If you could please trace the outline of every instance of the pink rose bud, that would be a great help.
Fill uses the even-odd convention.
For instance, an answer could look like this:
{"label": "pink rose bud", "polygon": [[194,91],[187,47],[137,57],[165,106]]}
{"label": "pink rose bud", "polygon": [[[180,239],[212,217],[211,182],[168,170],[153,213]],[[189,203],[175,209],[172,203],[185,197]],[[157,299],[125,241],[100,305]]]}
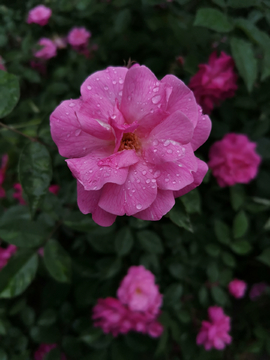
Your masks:
{"label": "pink rose bud", "polygon": [[174,206],[176,198],[185,194],[200,185],[208,169],[207,165],[195,156],[194,151],[206,141],[211,129],[211,122],[208,116],[203,115],[192,92],[183,82],[173,75],[168,75],[159,81],[153,73],[145,65],[128,68],[124,67],[109,67],[105,70],[99,71],[88,77],[81,86],[81,95],[80,99],[63,101],[50,116],[51,133],[61,155],[68,158],[66,161],[73,175],[77,180],[77,193],[79,210],[85,214],[92,213],[93,220],[101,226],[109,226],[113,224],[117,216],[132,216],[145,220],[158,221]]}
{"label": "pink rose bud", "polygon": [[60,186],[56,184],[52,184],[54,185],[50,185],[49,188],[49,192],[50,192],[55,195],[57,195],[60,189]]}
{"label": "pink rose bud", "polygon": [[[57,347],[57,344],[46,344],[44,343],[39,346],[39,348],[35,351],[34,356],[34,360],[45,360],[45,358],[46,354],[50,352],[52,350]],[[62,352],[61,356],[61,360],[67,360],[65,355]]]}
{"label": "pink rose bud", "polygon": [[257,176],[259,165],[261,161],[261,157],[255,152],[256,143],[250,141],[246,135],[240,134],[230,133],[225,135],[223,139],[214,143],[210,149],[209,154],[209,158],[210,160],[208,164],[211,169],[214,176],[221,187],[228,186],[232,186],[238,183],[244,184],[248,183]]}
{"label": "pink rose bud", "polygon": [[240,298],[244,297],[247,288],[247,284],[243,281],[238,279],[234,279],[229,283],[228,288],[231,295],[232,295],[236,298]]}
{"label": "pink rose bud", "polygon": [[0,247],[0,270],[7,264],[12,255],[16,253],[17,249],[18,248],[14,245],[9,245],[7,246],[9,247],[5,248]]}
{"label": "pink rose bud", "polygon": [[123,279],[117,292],[117,296],[122,303],[128,306],[131,311],[139,311],[151,314],[154,318],[159,312],[162,302],[162,296],[159,292],[159,288],[155,283],[155,277],[150,271],[145,269],[144,266],[133,266],[129,268],[128,273]]}
{"label": "pink rose bud", "polygon": [[47,24],[52,13],[51,9],[43,5],[39,5],[29,11],[27,21],[28,24],[33,23],[35,23],[41,26],[43,26]]}
{"label": "pink rose bud", "polygon": [[79,47],[86,46],[88,43],[89,38],[91,37],[91,33],[83,27],[73,27],[75,28],[71,29],[67,37],[67,40],[70,45],[76,48]]}
{"label": "pink rose bud", "polygon": [[238,87],[237,84],[237,75],[234,71],[234,62],[233,58],[222,51],[218,59],[216,51],[210,55],[208,64],[199,64],[199,70],[191,79],[189,85],[190,89],[192,89],[197,100],[198,104],[202,106],[204,113],[210,114],[213,109],[214,105],[218,105],[222,101],[228,98],[233,97]]}
{"label": "pink rose bud", "polygon": [[209,307],[208,311],[209,321],[202,321],[202,325],[200,330],[197,336],[196,341],[197,345],[203,345],[206,351],[214,348],[218,350],[223,350],[227,344],[230,344],[232,340],[230,335],[228,333],[230,330],[230,318],[224,314],[223,309],[217,306],[212,306],[214,307]]}
{"label": "pink rose bud", "polygon": [[57,55],[57,48],[53,41],[47,38],[43,38],[38,41],[38,45],[42,46],[42,48],[34,53],[34,55],[36,58],[40,58],[46,60],[47,60]]}
{"label": "pink rose bud", "polygon": [[13,194],[13,198],[17,199],[21,205],[26,205],[26,201],[24,200],[23,195],[22,196],[23,191],[22,187],[20,183],[16,183],[15,185],[14,183],[13,189],[14,187],[15,191]]}

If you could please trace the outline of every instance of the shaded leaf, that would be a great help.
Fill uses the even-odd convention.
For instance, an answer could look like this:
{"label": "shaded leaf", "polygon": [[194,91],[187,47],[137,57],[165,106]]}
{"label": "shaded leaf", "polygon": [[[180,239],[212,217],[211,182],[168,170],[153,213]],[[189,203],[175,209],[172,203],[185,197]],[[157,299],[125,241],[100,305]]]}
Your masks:
{"label": "shaded leaf", "polygon": [[1,100],[0,105],[0,118],[2,118],[9,114],[13,109],[19,100],[20,92],[18,77],[5,71],[0,70],[0,98],[5,100]]}
{"label": "shaded leaf", "polygon": [[225,14],[218,10],[213,8],[200,8],[197,12],[195,17],[194,26],[201,26],[219,32],[229,32],[233,29],[233,25],[228,19]]}
{"label": "shaded leaf", "polygon": [[124,227],[120,229],[116,235],[115,242],[115,246],[116,252],[119,256],[123,256],[129,253],[133,245],[133,237],[131,231],[128,227]]}

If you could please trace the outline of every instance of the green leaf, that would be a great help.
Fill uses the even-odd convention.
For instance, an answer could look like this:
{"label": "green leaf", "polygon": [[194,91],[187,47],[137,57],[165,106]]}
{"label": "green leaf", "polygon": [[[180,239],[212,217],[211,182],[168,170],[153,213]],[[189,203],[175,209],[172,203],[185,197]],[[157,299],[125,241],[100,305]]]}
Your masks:
{"label": "green leaf", "polygon": [[169,265],[169,271],[171,274],[171,275],[177,279],[183,279],[184,276],[185,278],[186,272],[185,268],[182,264],[178,263],[172,263],[170,264]]}
{"label": "green leaf", "polygon": [[21,247],[27,248],[31,248],[40,247],[46,239],[47,232],[44,226],[41,222],[36,222],[28,220],[18,219],[20,220],[14,219],[5,221],[4,216],[0,222],[0,237],[7,242],[11,244]]}
{"label": "green leaf", "polygon": [[97,224],[93,221],[89,215],[85,215],[78,211],[74,211],[68,213],[64,220],[64,224],[74,230],[82,232],[86,232],[88,233],[92,230],[96,228],[97,228]]}
{"label": "green leaf", "polygon": [[20,157],[19,164],[19,172],[20,182],[28,198],[32,214],[33,215],[37,209],[43,197],[45,196],[51,181],[52,175],[52,170],[50,154],[45,146],[37,142],[31,142],[26,145],[23,150]]}
{"label": "green leaf", "polygon": [[19,295],[30,285],[34,278],[37,270],[38,262],[38,257],[36,253],[28,252],[13,256],[6,266],[1,270],[0,275],[0,298],[10,298]]}
{"label": "green leaf", "polygon": [[60,282],[70,282],[71,278],[71,266],[72,264],[69,255],[56,240],[50,239],[46,244],[44,248],[44,262],[47,269],[51,276],[56,280]]}
{"label": "green leaf", "polygon": [[37,322],[38,325],[42,326],[46,326],[51,325],[56,321],[57,317],[57,312],[55,310],[51,309],[47,309],[43,312],[42,312]]}
{"label": "green leaf", "polygon": [[4,350],[0,348],[0,360],[8,360],[8,358],[7,354]]}
{"label": "green leaf", "polygon": [[227,252],[223,252],[222,255],[222,259],[225,264],[230,267],[234,267],[236,266],[236,262],[234,257],[229,253]]}
{"label": "green leaf", "polygon": [[211,294],[215,302],[219,305],[224,306],[228,301],[228,297],[227,292],[225,292],[222,288],[218,286],[215,286],[211,288]]}
{"label": "green leaf", "polygon": [[226,7],[226,3],[225,0],[212,0],[213,3],[223,8]]}
{"label": "green leaf", "polygon": [[164,294],[164,305],[170,307],[175,305],[176,304],[180,303],[180,299],[183,293],[183,287],[181,284],[177,283],[173,284],[170,284],[172,285],[168,286]]}
{"label": "green leaf", "polygon": [[0,99],[2,99],[0,103],[0,118],[2,118],[9,114],[13,109],[19,100],[20,92],[18,77],[5,71],[0,70]]}
{"label": "green leaf", "polygon": [[259,0],[228,0],[227,5],[234,8],[243,8],[248,7],[255,6],[260,4]]}
{"label": "green leaf", "polygon": [[210,281],[212,282],[216,282],[218,280],[219,276],[219,270],[217,265],[216,262],[210,262],[207,266],[207,274],[209,278]]}
{"label": "green leaf", "polygon": [[238,211],[239,209],[243,204],[245,200],[245,194],[244,187],[241,185],[230,186],[230,199],[232,206],[235,211]]}
{"label": "green leaf", "polygon": [[202,286],[199,291],[198,295],[200,303],[204,306],[206,306],[208,302],[208,292],[206,288],[207,287]]}
{"label": "green leaf", "polygon": [[240,211],[235,217],[233,223],[233,230],[234,238],[237,238],[235,239],[242,237],[246,232],[248,228],[248,219],[244,211]]}
{"label": "green leaf", "polygon": [[147,230],[137,231],[137,237],[139,241],[142,248],[146,251],[150,253],[157,254],[163,253],[163,247],[162,242],[160,238],[155,232]]}
{"label": "green leaf", "polygon": [[214,225],[214,230],[217,238],[222,244],[227,245],[229,244],[231,240],[230,237],[230,230],[228,226],[222,221],[218,220],[215,220]]}
{"label": "green leaf", "polygon": [[178,226],[183,228],[191,232],[193,232],[193,228],[189,217],[186,213],[184,208],[180,201],[178,200],[175,205],[168,214],[172,222]]}
{"label": "green leaf", "polygon": [[205,247],[206,252],[210,255],[210,256],[215,257],[219,256],[220,252],[220,247],[218,245],[214,244],[207,244]]}
{"label": "green leaf", "polygon": [[128,254],[132,248],[133,244],[133,238],[132,233],[129,227],[124,227],[120,229],[116,235],[115,242],[115,248],[116,252],[119,256],[123,256]]}
{"label": "green leaf", "polygon": [[234,26],[222,12],[216,9],[212,8],[200,8],[197,12],[195,17],[194,26],[201,26],[219,32],[228,32],[232,31]]}
{"label": "green leaf", "polygon": [[262,253],[257,257],[257,261],[258,260],[264,264],[268,266],[270,266],[270,247],[269,247],[265,249],[264,249]]}
{"label": "green leaf", "polygon": [[245,240],[240,240],[236,242],[235,241],[232,245],[231,243],[231,249],[236,253],[240,255],[245,255],[251,251],[252,250],[252,246]]}
{"label": "green leaf", "polygon": [[183,203],[187,212],[188,213],[192,214],[193,213],[200,213],[201,211],[201,202],[200,195],[197,189],[195,189],[180,197],[180,199]]}
{"label": "green leaf", "polygon": [[96,263],[96,264],[99,269],[100,273],[100,277],[103,279],[108,279],[113,277],[120,271],[122,263],[121,260],[121,258],[109,257],[105,257],[101,259]]}
{"label": "green leaf", "polygon": [[257,61],[254,55],[253,49],[252,45],[248,42],[239,38],[233,37],[230,43],[233,57],[236,63],[237,68],[240,74],[244,80],[246,84],[248,91],[251,92],[255,81],[257,77]]}

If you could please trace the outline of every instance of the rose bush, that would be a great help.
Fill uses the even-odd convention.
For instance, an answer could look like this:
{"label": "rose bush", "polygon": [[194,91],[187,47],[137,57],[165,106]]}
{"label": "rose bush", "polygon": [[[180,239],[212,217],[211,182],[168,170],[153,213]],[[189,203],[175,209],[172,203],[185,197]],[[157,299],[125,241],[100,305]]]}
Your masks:
{"label": "rose bush", "polygon": [[269,336],[269,277],[270,255],[269,234],[270,180],[269,173],[270,129],[269,0],[206,0],[199,2],[188,0],[98,0],[44,1],[28,0],[24,2],[2,0],[0,7],[1,24],[0,37],[0,282],[0,359],[9,360],[112,360],[159,359],[182,360],[268,359],[270,355]]}

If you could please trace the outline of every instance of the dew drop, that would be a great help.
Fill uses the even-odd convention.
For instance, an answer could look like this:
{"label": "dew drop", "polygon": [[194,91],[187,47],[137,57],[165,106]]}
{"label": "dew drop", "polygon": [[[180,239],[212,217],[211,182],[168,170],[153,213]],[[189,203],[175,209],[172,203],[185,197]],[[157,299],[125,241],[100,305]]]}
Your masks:
{"label": "dew drop", "polygon": [[116,83],[115,79],[114,81],[113,79],[112,84],[115,85]]}
{"label": "dew drop", "polygon": [[161,97],[160,95],[157,95],[152,98],[152,103],[155,104],[156,104],[160,101]]}
{"label": "dew drop", "polygon": [[99,81],[99,78],[96,78],[97,81]]}
{"label": "dew drop", "polygon": [[69,103],[69,107],[74,107],[75,105],[75,103]]}
{"label": "dew drop", "polygon": [[86,147],[83,147],[83,151],[86,151]]}
{"label": "dew drop", "polygon": [[108,91],[106,90],[110,89],[106,86],[104,88],[104,90]]}
{"label": "dew drop", "polygon": [[66,112],[66,115],[69,115],[69,112]]}
{"label": "dew drop", "polygon": [[171,183],[176,184],[176,181],[175,180]]}
{"label": "dew drop", "polygon": [[133,188],[132,193],[135,193],[136,190],[134,189]]}
{"label": "dew drop", "polygon": [[140,183],[140,179],[137,179],[136,182],[139,183]]}
{"label": "dew drop", "polygon": [[143,190],[147,189],[145,188],[147,187],[143,186]]}
{"label": "dew drop", "polygon": [[87,89],[90,90],[92,89],[91,86],[87,86]]}
{"label": "dew drop", "polygon": [[142,210],[142,205],[141,204],[137,204],[136,207],[136,209],[140,210],[141,208]]}
{"label": "dew drop", "polygon": [[67,138],[71,137],[70,136],[70,134],[67,134]]}
{"label": "dew drop", "polygon": [[154,188],[152,189],[155,189],[157,187],[154,185],[150,187]]}
{"label": "dew drop", "polygon": [[116,119],[116,115],[115,114],[111,116],[112,119]]}
{"label": "dew drop", "polygon": [[168,147],[166,146],[170,145],[171,141],[170,143],[170,140],[166,140],[164,143],[164,147]]}
{"label": "dew drop", "polygon": [[81,129],[77,129],[75,132],[75,136],[79,136],[81,132]]}
{"label": "dew drop", "polygon": [[159,87],[155,87],[153,90],[153,92],[158,92],[159,91]]}
{"label": "dew drop", "polygon": [[150,180],[154,183],[156,183],[156,179],[154,179]]}
{"label": "dew drop", "polygon": [[119,84],[123,84],[124,82],[124,80],[120,78],[119,80]]}
{"label": "dew drop", "polygon": [[188,101],[191,101],[191,98],[188,98]]}
{"label": "dew drop", "polygon": [[97,104],[97,107],[100,107],[100,104]]}
{"label": "dew drop", "polygon": [[147,173],[145,169],[143,172],[142,170],[142,174],[145,175],[147,175],[145,174]]}
{"label": "dew drop", "polygon": [[123,94],[121,90],[119,93],[119,96],[123,96],[121,95]]}
{"label": "dew drop", "polygon": [[166,183],[170,181],[169,180],[168,178],[165,178],[165,181]]}
{"label": "dew drop", "polygon": [[167,151],[168,154],[171,154],[172,152],[171,148],[170,150],[169,148]]}
{"label": "dew drop", "polygon": [[175,175],[178,177],[181,175],[178,173]]}
{"label": "dew drop", "polygon": [[155,146],[159,145],[158,144],[158,140],[154,140],[152,144]]}
{"label": "dew drop", "polygon": [[161,104],[160,105],[159,103],[158,108],[161,108]]}
{"label": "dew drop", "polygon": [[108,173],[107,171],[104,175],[104,177],[109,177],[110,175],[109,171]]}
{"label": "dew drop", "polygon": [[154,175],[154,178],[156,178],[160,176],[161,172],[158,170],[154,173],[153,177]]}
{"label": "dew drop", "polygon": [[146,183],[149,184],[151,180],[149,178],[148,180],[147,178]]}
{"label": "dew drop", "polygon": [[154,113],[154,110],[152,109],[151,108],[150,113]]}

